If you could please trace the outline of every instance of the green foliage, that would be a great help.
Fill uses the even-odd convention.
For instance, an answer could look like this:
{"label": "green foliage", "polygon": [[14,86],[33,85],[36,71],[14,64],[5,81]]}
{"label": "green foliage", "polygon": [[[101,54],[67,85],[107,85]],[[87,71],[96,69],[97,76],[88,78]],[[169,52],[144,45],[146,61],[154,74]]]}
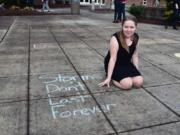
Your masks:
{"label": "green foliage", "polygon": [[173,0],[166,0],[166,8],[168,9],[172,9]]}
{"label": "green foliage", "polygon": [[164,17],[170,18],[168,17],[172,16],[173,12],[172,10],[171,10],[165,10],[164,13]]}
{"label": "green foliage", "polygon": [[24,0],[0,0],[0,4],[3,3],[8,7],[13,6],[11,5],[16,5],[21,6],[25,4]]}
{"label": "green foliage", "polygon": [[0,0],[0,3],[4,3],[6,6],[17,5],[17,0]]}
{"label": "green foliage", "polygon": [[164,14],[164,16],[168,18],[172,16],[173,12],[172,8],[173,0],[166,0],[166,8]]}
{"label": "green foliage", "polygon": [[141,16],[144,11],[144,8],[146,8],[142,5],[138,5],[132,4],[129,9],[129,11],[132,15],[137,16],[135,17]]}

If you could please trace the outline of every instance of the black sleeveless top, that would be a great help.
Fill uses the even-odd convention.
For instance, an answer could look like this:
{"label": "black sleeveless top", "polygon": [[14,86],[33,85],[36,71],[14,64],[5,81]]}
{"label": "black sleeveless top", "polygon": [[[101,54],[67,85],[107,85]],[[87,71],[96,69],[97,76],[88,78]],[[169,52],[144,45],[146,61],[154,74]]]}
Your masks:
{"label": "black sleeveless top", "polygon": [[[112,35],[117,39],[119,45],[119,49],[117,53],[117,57],[115,65],[112,76],[112,80],[118,81],[118,82],[127,77],[132,77],[139,76],[141,75],[139,71],[137,69],[132,62],[132,56],[134,53],[134,52],[136,49],[137,44],[139,37],[135,32],[135,35],[133,36],[136,36],[137,41],[133,41],[131,45],[129,47],[129,52],[124,48],[122,47],[119,36],[119,32],[116,33]],[[108,51],[108,53],[105,58],[104,63],[106,75],[108,72],[108,65],[110,58],[110,51]]]}

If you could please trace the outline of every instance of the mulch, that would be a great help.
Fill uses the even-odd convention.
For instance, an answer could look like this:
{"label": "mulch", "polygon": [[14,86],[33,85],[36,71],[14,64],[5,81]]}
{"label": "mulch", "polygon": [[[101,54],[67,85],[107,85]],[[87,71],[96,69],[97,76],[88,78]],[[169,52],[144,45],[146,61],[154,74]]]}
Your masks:
{"label": "mulch", "polygon": [[143,17],[139,18],[138,17],[138,22],[141,23],[154,24],[161,25],[165,25],[166,20],[162,18],[162,19],[146,18],[141,18]]}

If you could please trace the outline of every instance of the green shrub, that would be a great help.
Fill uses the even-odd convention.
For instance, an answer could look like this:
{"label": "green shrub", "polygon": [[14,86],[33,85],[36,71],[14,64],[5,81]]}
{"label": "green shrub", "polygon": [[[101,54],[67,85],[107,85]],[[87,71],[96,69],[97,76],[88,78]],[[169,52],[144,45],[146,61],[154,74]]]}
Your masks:
{"label": "green shrub", "polygon": [[173,11],[171,10],[165,10],[164,13],[164,17],[169,18],[171,15],[172,17]]}
{"label": "green shrub", "polygon": [[166,0],[166,8],[164,12],[164,17],[169,18],[171,17],[173,13],[172,9],[173,5],[173,0]]}
{"label": "green shrub", "polygon": [[5,5],[9,7],[9,6],[13,5],[17,5],[17,0],[0,0],[0,3],[4,3]]}
{"label": "green shrub", "polygon": [[142,5],[138,5],[132,4],[129,9],[129,12],[133,15],[137,17],[141,16],[144,11],[144,8],[146,8]]}
{"label": "green shrub", "polygon": [[6,5],[4,6],[11,7],[13,5],[24,6],[26,4],[24,0],[0,0],[0,4],[3,3]]}

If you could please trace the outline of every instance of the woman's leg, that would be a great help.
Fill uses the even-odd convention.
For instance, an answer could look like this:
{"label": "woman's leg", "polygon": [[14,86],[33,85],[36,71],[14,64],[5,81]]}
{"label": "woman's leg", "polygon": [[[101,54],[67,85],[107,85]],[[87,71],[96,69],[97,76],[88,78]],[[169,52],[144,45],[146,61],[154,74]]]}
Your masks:
{"label": "woman's leg", "polygon": [[119,82],[118,82],[114,80],[113,79],[113,84],[118,87],[122,89],[123,89],[127,90],[132,88],[133,83],[132,78],[128,77],[123,79]]}
{"label": "woman's leg", "polygon": [[45,9],[45,2],[43,0],[42,7],[42,11],[46,10]]}
{"label": "woman's leg", "polygon": [[49,12],[50,11],[49,4],[49,0],[47,0],[46,3],[46,8]]}
{"label": "woman's leg", "polygon": [[118,21],[121,21],[122,17],[122,3],[119,2],[118,5]]}
{"label": "woman's leg", "polygon": [[114,10],[114,22],[113,20],[114,24],[117,20],[118,13],[117,10],[118,6],[117,8],[117,2],[114,2],[115,9]]}
{"label": "woman's leg", "polygon": [[122,11],[123,19],[124,21],[126,17],[125,14],[125,4],[122,4]]}
{"label": "woman's leg", "polygon": [[137,77],[132,77],[132,81],[133,85],[134,86],[138,88],[140,88],[143,84],[143,80],[144,80],[142,76],[135,76]]}

